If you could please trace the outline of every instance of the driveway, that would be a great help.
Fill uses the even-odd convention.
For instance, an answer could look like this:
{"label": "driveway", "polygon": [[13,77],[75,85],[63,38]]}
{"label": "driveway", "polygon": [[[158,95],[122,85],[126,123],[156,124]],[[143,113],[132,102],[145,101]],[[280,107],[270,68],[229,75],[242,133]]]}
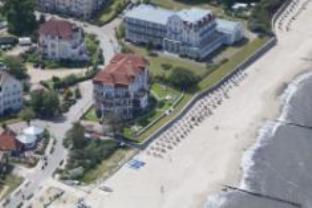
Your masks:
{"label": "driveway", "polygon": [[[93,102],[92,98],[93,94],[92,80],[81,83],[79,87],[81,91],[82,97],[76,104],[72,106],[69,112],[63,115],[63,118],[57,121],[50,121],[36,120],[32,122],[35,125],[48,128],[57,141],[54,148],[55,149],[52,154],[48,154],[47,165],[42,171],[40,162],[34,171],[30,171],[24,175],[26,175],[24,183],[8,197],[12,200],[4,207],[12,208],[16,208],[19,204],[23,203],[23,207],[28,207],[31,200],[27,200],[40,191],[42,187],[46,182],[47,180],[51,179],[53,173],[58,167],[62,160],[65,160],[67,155],[67,150],[63,147],[62,142],[66,133],[71,127],[73,122],[78,121],[83,114],[90,108]],[[74,20],[70,20],[83,27],[86,32],[95,34],[99,38],[105,60],[105,63],[109,63],[109,61],[118,51],[118,44],[114,36],[114,29],[120,22],[119,18],[109,24],[102,27],[99,27],[84,23]]]}

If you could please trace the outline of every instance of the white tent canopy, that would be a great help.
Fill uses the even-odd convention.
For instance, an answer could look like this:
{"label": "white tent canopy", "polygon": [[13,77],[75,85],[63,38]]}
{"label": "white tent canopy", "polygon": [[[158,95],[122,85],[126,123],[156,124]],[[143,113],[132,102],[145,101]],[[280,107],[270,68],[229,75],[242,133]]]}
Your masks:
{"label": "white tent canopy", "polygon": [[27,135],[37,136],[43,133],[44,130],[41,128],[35,126],[31,126],[23,130],[23,133]]}
{"label": "white tent canopy", "polygon": [[31,144],[35,143],[37,138],[35,136],[31,135],[27,135],[23,134],[24,135],[19,135],[17,136],[17,140],[21,142],[23,144]]}

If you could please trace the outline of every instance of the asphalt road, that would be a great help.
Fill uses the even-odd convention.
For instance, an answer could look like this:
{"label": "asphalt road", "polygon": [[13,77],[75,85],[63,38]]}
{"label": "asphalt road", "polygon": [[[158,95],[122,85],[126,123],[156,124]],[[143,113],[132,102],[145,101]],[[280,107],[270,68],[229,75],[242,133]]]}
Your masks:
{"label": "asphalt road", "polygon": [[[63,115],[63,118],[57,121],[46,121],[38,120],[31,122],[36,125],[48,128],[51,133],[56,139],[57,141],[54,148],[55,149],[53,153],[47,155],[47,165],[43,170],[41,169],[43,161],[39,162],[35,170],[23,175],[25,175],[25,180],[23,184],[8,197],[10,200],[5,207],[10,208],[15,208],[22,204],[22,207],[28,207],[30,203],[30,199],[41,189],[43,184],[49,179],[51,178],[53,173],[62,161],[66,159],[67,151],[62,145],[62,141],[66,133],[71,127],[73,122],[78,121],[83,114],[92,104],[93,87],[91,81],[80,83],[80,87],[82,98],[73,106],[72,106],[69,112]],[[109,61],[119,50],[118,44],[114,36],[114,29],[120,22],[119,18],[102,27],[99,27],[85,23],[80,22],[76,20],[71,19],[69,20],[84,28],[85,32],[95,34],[99,38],[106,65]]]}

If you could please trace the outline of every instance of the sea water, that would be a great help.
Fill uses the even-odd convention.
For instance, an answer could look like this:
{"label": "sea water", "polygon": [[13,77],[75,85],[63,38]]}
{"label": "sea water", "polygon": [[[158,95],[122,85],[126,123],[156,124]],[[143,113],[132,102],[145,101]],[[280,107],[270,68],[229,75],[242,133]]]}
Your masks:
{"label": "sea water", "polygon": [[[276,121],[267,121],[259,131],[257,142],[245,153],[242,159],[242,164],[243,176],[239,188],[269,196],[301,204],[303,208],[312,208],[312,128],[297,127],[285,123],[293,123],[309,127],[312,127],[312,73],[308,73],[300,76],[290,83],[281,97],[283,104],[281,114]],[[205,208],[294,208],[295,206],[272,199],[252,195],[236,191],[224,192],[208,197]]]}

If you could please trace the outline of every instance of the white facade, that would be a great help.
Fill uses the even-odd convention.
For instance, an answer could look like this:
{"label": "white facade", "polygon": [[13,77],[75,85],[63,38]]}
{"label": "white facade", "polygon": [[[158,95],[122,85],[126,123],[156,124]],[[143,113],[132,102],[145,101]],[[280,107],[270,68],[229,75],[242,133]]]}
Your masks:
{"label": "white facade", "polygon": [[109,114],[112,113],[119,118],[126,119],[130,119],[133,117],[133,113],[134,109],[145,109],[148,105],[148,91],[149,87],[148,78],[148,71],[146,68],[143,73],[139,74],[133,82],[128,86],[113,86],[109,84],[101,83],[103,84],[94,84],[94,95],[96,102],[96,108],[101,112],[104,117]]}
{"label": "white facade", "polygon": [[202,59],[206,57],[223,45],[230,45],[243,38],[244,33],[244,29],[241,23],[229,21],[222,21],[216,20],[215,16],[208,10],[196,8],[182,10],[178,12],[162,9],[158,7],[147,5],[141,5],[126,13],[124,20],[126,36],[125,39],[133,43],[146,44],[151,43],[156,47],[164,49],[165,51],[194,59]]}
{"label": "white facade", "polygon": [[[65,38],[61,35],[63,28],[61,27],[55,27],[50,30],[60,30],[59,33],[54,31],[50,32],[42,33],[39,32],[39,50],[41,54],[44,58],[55,60],[70,60],[85,61],[89,59],[87,51],[84,40],[84,35],[82,29],[78,27],[72,28],[70,37]],[[55,33],[60,34],[55,36]],[[48,22],[44,24],[49,24]]]}
{"label": "white facade", "polygon": [[164,49],[169,52],[177,54],[195,59],[199,59],[203,58],[207,56],[218,48],[223,44],[225,37],[223,34],[216,31],[216,23],[215,18],[208,10],[196,9],[194,8],[189,10],[183,10],[169,17],[167,24],[167,33],[164,39]]}
{"label": "white facade", "polygon": [[107,0],[37,0],[39,8],[43,11],[48,12],[54,12],[67,15],[73,16],[84,19],[88,19],[95,15],[96,11],[102,8]]}
{"label": "white facade", "polygon": [[[93,81],[94,85],[94,94],[95,106],[98,112],[100,112],[104,118],[108,116],[115,116],[115,118],[128,119],[133,118],[134,114],[138,111],[144,110],[148,106],[149,96],[149,73],[147,65],[143,69],[141,64],[140,69],[134,68],[135,66],[130,63],[131,59],[126,57],[119,62],[114,63],[112,64],[116,64],[111,68],[112,62],[108,67],[102,71],[95,77]],[[106,72],[115,66],[117,66],[117,70],[113,70],[109,73]],[[111,76],[113,79],[106,79]],[[130,64],[127,66],[128,62]],[[130,77],[130,79],[126,79]]]}
{"label": "white facade", "polygon": [[22,135],[18,135],[16,138],[19,142],[23,144],[26,149],[30,149],[35,147],[37,141],[37,137],[33,136],[34,135],[30,135],[20,134]]}
{"label": "white facade", "polygon": [[9,74],[5,71],[4,70],[0,70],[0,115],[2,115],[7,112],[15,112],[19,111],[22,107],[23,103],[23,88],[22,83]]}
{"label": "white facade", "polygon": [[218,19],[217,20],[217,30],[221,33],[225,34],[226,38],[226,40],[225,44],[230,45],[232,45],[239,41],[245,36],[244,31],[244,27],[242,23],[238,22],[234,22],[226,20]]}

